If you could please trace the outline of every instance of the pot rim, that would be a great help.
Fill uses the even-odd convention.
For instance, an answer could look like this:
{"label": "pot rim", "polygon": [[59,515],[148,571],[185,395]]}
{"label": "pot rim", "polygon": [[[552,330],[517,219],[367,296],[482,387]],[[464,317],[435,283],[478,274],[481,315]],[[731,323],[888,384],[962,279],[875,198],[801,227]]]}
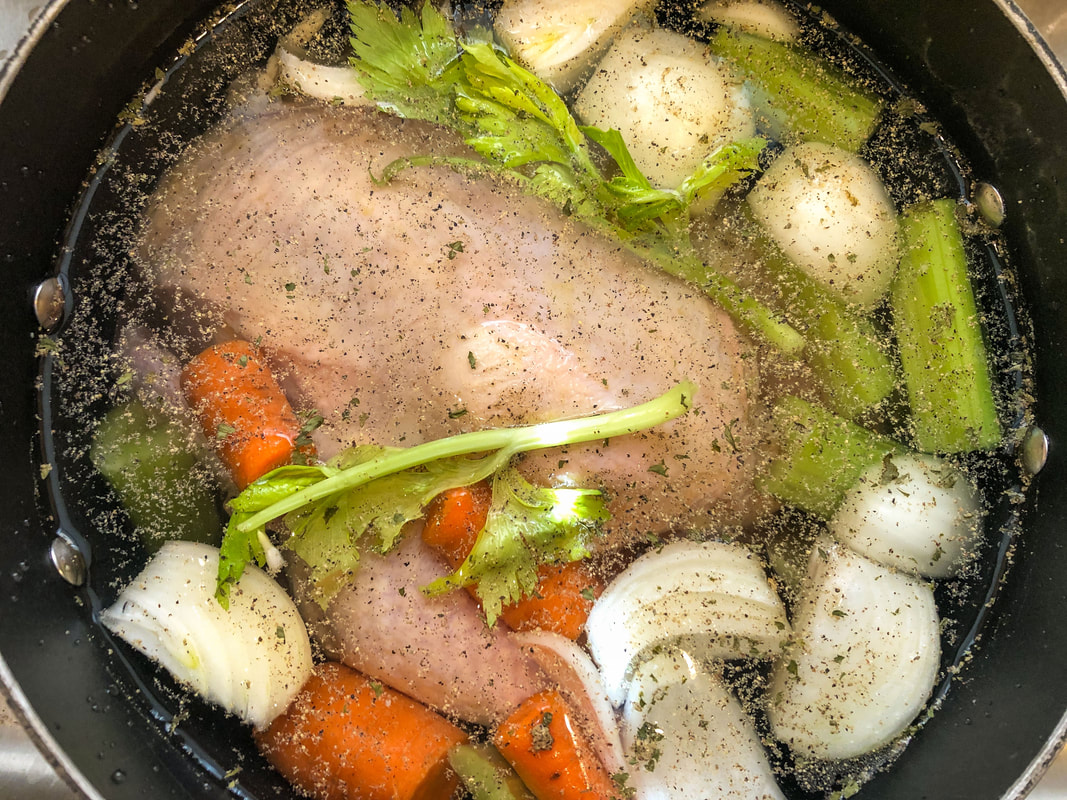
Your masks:
{"label": "pot rim", "polygon": [[37,43],[70,0],[49,0],[38,12],[27,30],[19,40],[10,56],[0,64],[0,104],[4,100],[13,81]]}
{"label": "pot rim", "polygon": [[[1033,23],[1023,12],[1014,0],[994,0],[1031,47],[1053,79],[1062,96],[1067,100],[1067,70]],[[1004,796],[1002,800],[1021,800],[1033,790],[1067,743],[1067,713],[1061,719],[1043,747]]]}
{"label": "pot rim", "polygon": [[1067,68],[1057,57],[1038,29],[1025,14],[1015,0],[993,0],[1001,9],[1030,45],[1054,80],[1062,95],[1067,99]]}
{"label": "pot rim", "polygon": [[[46,762],[65,784],[87,800],[105,800],[84,776],[79,768],[58,744],[32,706],[13,674],[2,653],[0,653],[0,691],[6,698],[19,723]],[[59,0],[58,5],[66,4],[67,0]]]}
{"label": "pot rim", "polygon": [[1067,742],[1067,714],[1061,720],[1043,748],[1013,785],[1005,794],[1002,800],[1021,800],[1033,790],[1055,760]]}
{"label": "pot rim", "polygon": [[[67,785],[88,800],[105,800],[59,745],[37,713],[15,678],[14,673],[0,651],[0,694],[6,697],[20,724],[47,762]],[[4,101],[11,86],[37,44],[71,0],[49,0],[40,8],[12,51],[0,64],[0,105]],[[1063,98],[1067,103],[1067,66],[1059,60],[1038,29],[1022,10],[1015,0],[991,0],[1001,10],[1032,49],[1053,80]],[[1001,800],[1021,800],[1034,788],[1067,743],[1067,713],[1061,719],[1039,752],[1003,796]]]}

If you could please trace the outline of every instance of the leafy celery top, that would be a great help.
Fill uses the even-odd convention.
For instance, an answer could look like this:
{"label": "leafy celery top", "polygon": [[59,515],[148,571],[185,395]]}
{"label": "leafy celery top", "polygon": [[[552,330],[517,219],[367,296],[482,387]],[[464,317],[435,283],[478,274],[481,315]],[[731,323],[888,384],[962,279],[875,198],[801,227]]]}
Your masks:
{"label": "leafy celery top", "polygon": [[485,430],[456,435],[408,448],[356,447],[344,452],[327,464],[282,466],[252,483],[231,502],[232,513],[222,542],[216,597],[226,607],[229,589],[239,578],[248,562],[266,565],[266,524],[282,516],[291,535],[285,545],[308,562],[319,601],[325,604],[344,584],[358,565],[360,544],[385,553],[397,542],[404,524],[421,517],[425,506],[440,492],[491,478],[493,499],[487,521],[466,561],[451,575],[425,587],[431,595],[474,583],[491,625],[503,605],[535,590],[538,564],[578,560],[588,555],[588,546],[608,516],[601,492],[587,489],[533,487],[512,466],[513,457],[524,452],[616,437],[644,430],[681,416],[689,410],[696,387],[685,381],[658,398],[633,407],[584,418],[554,421],[518,428]]}
{"label": "leafy celery top", "polygon": [[[476,39],[460,40],[445,17],[426,1],[420,13],[406,7],[399,14],[368,0],[351,0],[348,4],[354,56],[351,60],[368,97],[384,110],[405,118],[426,120],[456,131],[476,153],[469,158],[428,155],[398,160],[386,168],[381,180],[388,181],[403,169],[441,163],[463,171],[496,174],[553,203],[570,216],[616,239],[652,264],[697,285],[751,333],[785,353],[796,356],[806,343],[800,334],[727,277],[710,270],[696,254],[689,236],[689,209],[695,199],[711,202],[755,168],[766,141],[753,137],[714,150],[677,188],[654,188],[634,162],[619,131],[580,125],[556,91],[487,41]],[[610,159],[610,171],[599,166]]]}

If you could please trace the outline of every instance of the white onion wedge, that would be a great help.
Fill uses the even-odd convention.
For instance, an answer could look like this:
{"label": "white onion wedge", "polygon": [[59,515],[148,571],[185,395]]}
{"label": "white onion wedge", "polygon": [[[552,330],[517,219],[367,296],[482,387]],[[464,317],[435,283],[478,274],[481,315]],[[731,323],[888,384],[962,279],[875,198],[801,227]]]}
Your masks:
{"label": "white onion wedge", "polygon": [[826,538],[818,541],[810,560],[807,581],[800,595],[794,619],[795,649],[777,662],[770,682],[768,713],[774,735],[798,753],[824,759],[844,759],[870,752],[899,736],[919,713],[932,691],[940,662],[939,620],[931,588],[914,577],[890,570]]}
{"label": "white onion wedge", "polygon": [[229,611],[222,608],[214,597],[219,555],[217,548],[197,543],[173,541],[165,543],[140,574],[100,616],[103,624],[141,652],[160,663],[177,679],[209,701],[214,702],[260,730],[284,710],[312,672],[312,655],[306,628],[290,597],[274,580],[253,565],[248,566],[238,583],[231,589]]}
{"label": "white onion wedge", "polygon": [[285,85],[309,97],[340,105],[368,105],[372,104],[365,96],[364,90],[358,79],[356,71],[350,65],[326,65],[315,62],[280,45],[276,52],[279,78]]}
{"label": "white onion wedge", "polygon": [[977,492],[969,480],[953,466],[933,455],[911,453],[893,456],[887,463],[874,465],[862,475],[829,522],[827,527],[837,540],[879,563],[925,577],[940,578],[952,576],[973,553],[982,532],[982,520]]}
{"label": "white onion wedge", "polygon": [[356,70],[347,64],[322,64],[307,58],[307,46],[329,18],[331,9],[324,7],[311,11],[286,35],[280,39],[265,72],[269,76],[270,88],[279,84],[309,97],[340,105],[371,105],[357,76]]}
{"label": "white onion wedge", "polygon": [[786,256],[813,279],[847,301],[867,308],[876,304],[890,286],[899,258],[897,215],[884,184],[871,167],[859,156],[826,144],[811,142],[788,148],[772,163],[747,198],[753,215]]}
{"label": "white onion wedge", "polygon": [[706,22],[715,22],[733,28],[777,41],[795,41],[799,35],[799,26],[796,20],[786,8],[773,0],[709,0],[695,12],[696,18]]}
{"label": "white onion wedge", "polygon": [[505,0],[494,20],[494,28],[499,39],[518,62],[562,93],[568,92],[591,70],[595,59],[599,57],[610,41],[631,20],[638,10],[651,4],[649,0]]}
{"label": "white onion wedge", "polygon": [[613,774],[626,771],[617,719],[602,682],[600,674],[590,658],[575,642],[557,633],[546,631],[532,631],[511,634],[513,641],[532,657],[550,680],[556,684],[578,716],[579,721],[594,747],[603,765]]}
{"label": "white onion wedge", "polygon": [[607,693],[616,707],[624,702],[627,681],[634,666],[655,645],[678,642],[703,659],[777,656],[789,633],[785,611],[758,558],[744,546],[717,542],[680,541],[673,542],[636,560],[609,585],[593,607],[585,627],[589,649],[600,668]]}
{"label": "white onion wedge", "polygon": [[620,131],[636,164],[653,185],[675,189],[711,153],[723,145],[755,135],[754,116],[742,86],[731,78],[700,44],[684,35],[663,29],[645,30],[635,28],[620,34],[575,100],[575,110],[584,123]]}
{"label": "white onion wedge", "polygon": [[755,728],[718,673],[709,670],[683,650],[667,649],[638,667],[631,683],[623,713],[623,737],[629,762],[627,785],[633,787],[637,800],[675,800],[679,798],[714,798],[718,800],[781,800],[782,795]]}

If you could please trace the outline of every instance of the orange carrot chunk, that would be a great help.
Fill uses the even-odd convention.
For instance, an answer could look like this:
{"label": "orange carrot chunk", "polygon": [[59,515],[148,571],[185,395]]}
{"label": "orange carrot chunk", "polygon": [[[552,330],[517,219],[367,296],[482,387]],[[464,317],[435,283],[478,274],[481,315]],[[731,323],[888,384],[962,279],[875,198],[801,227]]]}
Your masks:
{"label": "orange carrot chunk", "polygon": [[484,528],[492,500],[492,491],[488,482],[483,481],[470,486],[459,487],[443,492],[433,499],[427,509],[427,514],[422,536],[424,542],[437,550],[455,570],[459,567],[474,547],[479,532]]}
{"label": "orange carrot chunk", "polygon": [[448,764],[449,749],[467,740],[465,732],[421,704],[339,663],[326,663],[319,666],[284,714],[276,718],[266,730],[255,734],[261,750],[280,773],[296,787],[317,800],[448,800],[458,785],[458,778]]}
{"label": "orange carrot chunk", "polygon": [[[554,631],[575,641],[582,633],[594,600],[604,588],[582,561],[557,565],[542,565],[538,571],[539,582],[535,592],[503,608],[500,616],[512,630],[526,631],[535,629]],[[422,535],[424,542],[435,548],[455,570],[461,564],[474,547],[478,534],[485,525],[492,500],[492,490],[487,481],[443,492],[430,503]]]}
{"label": "orange carrot chunk", "polygon": [[562,564],[542,565],[538,571],[538,585],[534,594],[526,596],[501,610],[501,617],[512,630],[525,631],[538,629],[556,632],[575,641],[583,632],[595,599],[603,591],[603,583],[594,575],[585,562],[576,561]]}
{"label": "orange carrot chunk", "polygon": [[619,794],[610,776],[576,726],[570,709],[558,691],[546,690],[527,699],[497,728],[493,738],[494,744],[538,800],[610,800]]}
{"label": "orange carrot chunk", "polygon": [[291,461],[301,429],[301,424],[275,378],[254,346],[246,341],[235,340],[210,347],[192,359],[182,371],[181,384],[187,400],[197,415],[207,437],[214,443],[219,456],[240,489],[268,472]]}

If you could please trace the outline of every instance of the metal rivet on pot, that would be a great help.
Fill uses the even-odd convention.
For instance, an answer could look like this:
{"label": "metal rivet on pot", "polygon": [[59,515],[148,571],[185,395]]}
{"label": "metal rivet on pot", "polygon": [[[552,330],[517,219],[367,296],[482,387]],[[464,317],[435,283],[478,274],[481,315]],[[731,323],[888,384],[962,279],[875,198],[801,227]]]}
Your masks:
{"label": "metal rivet on pot", "polygon": [[974,195],[974,202],[982,218],[991,226],[995,228],[1000,227],[1006,217],[1006,209],[1004,201],[999,191],[991,184],[984,182],[980,182],[975,186]]}
{"label": "metal rivet on pot", "polygon": [[60,533],[53,540],[50,550],[51,559],[55,567],[62,578],[72,585],[79,586],[84,585],[86,578],[86,568],[84,556],[80,551],[67,537]]}
{"label": "metal rivet on pot", "polygon": [[33,301],[35,314],[39,324],[47,332],[52,332],[58,327],[63,318],[66,306],[66,289],[64,280],[59,277],[51,277],[41,282],[35,290]]}
{"label": "metal rivet on pot", "polygon": [[1047,460],[1049,445],[1048,437],[1042,429],[1036,426],[1031,426],[1024,435],[1019,450],[1019,455],[1022,466],[1032,474],[1037,474],[1044,466]]}

